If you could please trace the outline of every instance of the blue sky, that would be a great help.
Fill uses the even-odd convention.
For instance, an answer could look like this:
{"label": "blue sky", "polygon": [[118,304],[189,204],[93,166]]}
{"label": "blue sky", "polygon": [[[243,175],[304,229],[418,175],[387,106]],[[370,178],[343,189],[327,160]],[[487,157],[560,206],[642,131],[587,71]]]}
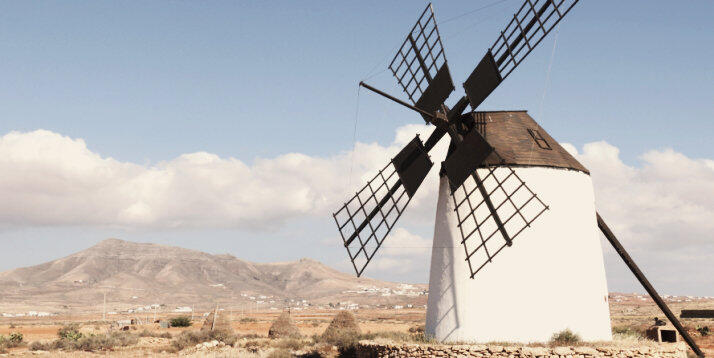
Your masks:
{"label": "blue sky", "polygon": [[[152,168],[187,153],[206,152],[250,165],[293,152],[316,158],[330,158],[353,149],[353,134],[359,142],[391,147],[398,128],[421,121],[417,115],[363,90],[358,97],[357,82],[376,73],[368,82],[393,94],[402,96],[385,66],[426,2],[234,1],[122,1],[4,1],[0,7],[0,134],[41,130],[84,141],[89,151],[101,157]],[[692,159],[714,158],[714,64],[714,1],[602,1],[584,0],[482,106],[481,110],[525,109],[558,140],[578,147],[603,140],[618,149],[621,162],[638,169],[646,151],[670,149]],[[345,257],[338,247],[324,247],[323,242],[335,235],[329,219],[317,216],[291,218],[271,229],[205,223],[191,228],[139,227],[108,221],[47,221],[28,219],[20,223],[4,218],[0,237],[15,249],[0,253],[0,270],[36,263],[81,249],[107,236],[175,244],[215,252],[230,252],[241,258],[259,261],[287,260],[307,256],[334,264]],[[436,1],[434,5],[451,70],[458,89],[521,1],[505,0],[481,11],[449,20],[495,1]],[[426,281],[423,269],[400,275],[374,272],[378,278]],[[689,292],[705,292],[687,283],[670,287]],[[427,226],[413,230],[429,238]],[[628,282],[617,288],[634,288]]]}

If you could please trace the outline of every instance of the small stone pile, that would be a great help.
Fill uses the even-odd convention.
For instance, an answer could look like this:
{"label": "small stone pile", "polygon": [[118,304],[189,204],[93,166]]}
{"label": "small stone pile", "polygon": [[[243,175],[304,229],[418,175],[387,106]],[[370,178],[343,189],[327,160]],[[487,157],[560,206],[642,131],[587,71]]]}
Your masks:
{"label": "small stone pile", "polygon": [[267,335],[271,338],[297,338],[301,337],[301,335],[298,328],[293,321],[289,313],[290,312],[283,312],[272,324]]}
{"label": "small stone pile", "polygon": [[433,345],[380,343],[372,341],[359,341],[356,352],[358,358],[389,357],[399,358],[404,357],[423,358],[430,357],[483,357],[536,358],[584,358],[607,357],[632,358],[687,358],[686,347],[683,343],[664,344],[653,346],[634,346],[626,347],[614,346],[592,347],[581,346],[569,347],[539,347],[517,346],[473,345]]}
{"label": "small stone pile", "polygon": [[211,340],[213,341],[200,343],[195,345],[196,350],[205,350],[210,349],[215,347],[219,347],[220,348],[225,346],[225,343],[217,341],[218,340]]}

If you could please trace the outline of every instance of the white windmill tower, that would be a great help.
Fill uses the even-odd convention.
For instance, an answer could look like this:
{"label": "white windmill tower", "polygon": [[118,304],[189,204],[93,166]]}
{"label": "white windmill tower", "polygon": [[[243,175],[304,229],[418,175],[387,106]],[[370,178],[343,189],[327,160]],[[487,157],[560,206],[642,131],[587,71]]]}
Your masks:
{"label": "white windmill tower", "polygon": [[360,276],[394,226],[433,165],[427,153],[448,133],[450,140],[449,151],[442,164],[431,263],[426,323],[426,333],[441,341],[544,341],[567,327],[586,340],[610,340],[611,336],[606,280],[598,230],[602,231],[651,296],[698,355],[699,350],[596,212],[592,184],[588,170],[566,151],[524,111],[476,112],[477,108],[570,11],[579,0],[525,0],[463,85],[465,94],[450,108],[444,104],[454,88],[431,5],[426,7],[389,66],[412,105],[361,82],[362,86],[420,113],[425,121],[436,126],[425,143],[417,136],[333,215],[356,273]]}

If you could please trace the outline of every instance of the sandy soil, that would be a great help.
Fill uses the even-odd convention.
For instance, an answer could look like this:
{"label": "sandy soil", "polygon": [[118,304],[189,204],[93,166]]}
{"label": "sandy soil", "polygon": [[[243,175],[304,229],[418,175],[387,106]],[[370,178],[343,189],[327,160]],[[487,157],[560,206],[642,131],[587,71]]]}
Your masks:
{"label": "sandy soil", "polygon": [[[64,324],[70,322],[81,322],[83,333],[99,333],[106,332],[112,324],[108,321],[101,321],[101,315],[82,316],[26,317],[0,318],[0,334],[6,336],[13,331],[23,333],[26,342],[54,340],[57,336],[57,330]],[[426,310],[420,309],[384,310],[360,310],[355,312],[363,332],[406,332],[412,327],[423,325]],[[664,317],[653,302],[639,299],[626,299],[619,302],[611,302],[611,315],[613,326],[626,326],[641,330],[651,324],[653,317]],[[52,352],[51,356],[64,357],[76,357],[93,356],[99,354],[113,356],[131,357],[148,356],[176,356],[175,353],[160,353],[161,347],[170,346],[170,340],[165,338],[144,337],[135,346],[118,349],[112,352],[93,353],[81,352]],[[255,334],[266,337],[273,320],[278,316],[280,312],[271,311],[246,314],[228,313],[231,325],[238,335]],[[325,330],[336,310],[295,311],[292,316],[302,334],[306,336],[319,335]],[[693,329],[703,326],[707,326],[714,331],[714,320],[683,320],[684,325],[692,330],[694,337],[710,356],[714,356],[714,334],[703,338]],[[251,356],[247,351],[228,347],[220,348],[216,347],[210,353],[192,350],[180,353],[192,356],[217,356],[225,357]],[[142,324],[133,326],[131,332],[137,333],[145,329],[159,333],[168,332],[175,336],[188,329],[193,330],[200,328],[202,318],[196,317],[194,326],[189,328],[175,328],[161,329],[157,323]],[[672,310],[678,312],[682,307],[693,308],[714,308],[714,301],[696,303],[696,305],[671,303]],[[9,350],[9,355],[32,355],[25,346]],[[157,319],[168,319],[176,314],[157,315]],[[111,316],[112,320],[132,318],[125,315]]]}

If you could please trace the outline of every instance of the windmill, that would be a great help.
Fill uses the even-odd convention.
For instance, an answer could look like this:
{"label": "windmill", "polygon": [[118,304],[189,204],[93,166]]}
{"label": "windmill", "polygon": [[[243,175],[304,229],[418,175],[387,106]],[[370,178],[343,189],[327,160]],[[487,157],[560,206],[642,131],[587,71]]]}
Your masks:
{"label": "windmill", "polygon": [[562,329],[571,328],[587,340],[611,340],[606,280],[598,230],[602,232],[668,318],[698,356],[702,353],[653,288],[596,211],[590,173],[524,111],[476,111],[481,103],[509,76],[576,4],[579,0],[525,0],[463,84],[464,93],[451,108],[445,102],[455,89],[448,66],[432,6],[427,5],[388,66],[411,104],[360,81],[361,86],[415,111],[435,127],[425,142],[416,136],[333,215],[356,274],[360,276],[380,248],[433,166],[429,153],[447,133],[450,140],[448,153],[442,163],[430,273],[426,333],[441,341],[543,341]]}

